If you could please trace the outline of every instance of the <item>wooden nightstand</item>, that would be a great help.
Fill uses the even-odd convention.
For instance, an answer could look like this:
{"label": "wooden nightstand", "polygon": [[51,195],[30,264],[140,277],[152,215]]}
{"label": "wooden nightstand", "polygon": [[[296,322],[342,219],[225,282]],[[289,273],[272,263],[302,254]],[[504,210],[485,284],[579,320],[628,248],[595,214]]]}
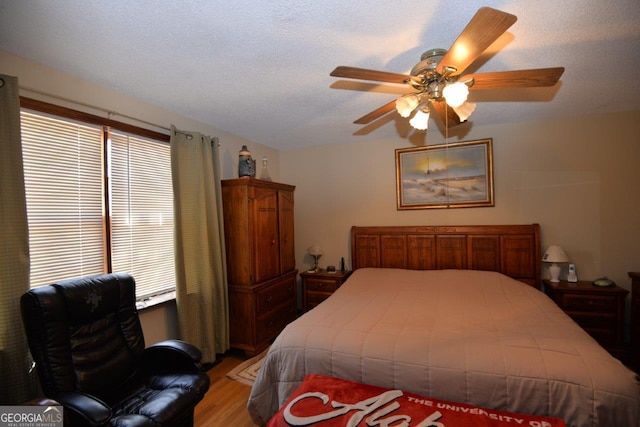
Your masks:
{"label": "wooden nightstand", "polygon": [[544,279],[545,292],[555,301],[557,305],[571,317],[604,347],[615,356],[624,357],[624,334],[625,298],[629,291],[618,286],[604,287],[595,286],[589,281],[581,281],[574,283],[563,281],[554,283]]}
{"label": "wooden nightstand", "polygon": [[629,272],[628,274],[632,281],[631,317],[631,330],[630,361],[636,372],[640,372],[640,272]]}
{"label": "wooden nightstand", "polygon": [[330,273],[325,270],[320,270],[316,272],[310,272],[308,271],[300,273],[302,279],[303,309],[305,312],[316,306],[327,298],[345,282],[350,275],[352,271],[338,271]]}

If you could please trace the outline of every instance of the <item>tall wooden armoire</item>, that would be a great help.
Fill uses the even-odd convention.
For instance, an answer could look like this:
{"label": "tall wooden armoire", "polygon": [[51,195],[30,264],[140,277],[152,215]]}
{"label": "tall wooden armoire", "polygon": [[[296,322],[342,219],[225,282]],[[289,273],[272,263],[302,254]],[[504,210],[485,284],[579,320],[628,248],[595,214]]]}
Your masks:
{"label": "tall wooden armoire", "polygon": [[247,355],[254,355],[265,349],[286,324],[295,319],[297,311],[297,271],[295,267],[294,232],[294,186],[251,178],[222,180],[222,190],[228,277],[230,334],[231,347],[244,350]]}

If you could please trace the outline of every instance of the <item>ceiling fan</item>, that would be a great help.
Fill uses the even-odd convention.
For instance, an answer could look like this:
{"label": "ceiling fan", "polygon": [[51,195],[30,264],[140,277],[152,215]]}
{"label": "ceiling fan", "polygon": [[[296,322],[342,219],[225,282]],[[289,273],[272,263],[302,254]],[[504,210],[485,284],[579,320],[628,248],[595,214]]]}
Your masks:
{"label": "ceiling fan", "polygon": [[378,108],[354,121],[355,124],[367,124],[396,109],[402,117],[408,118],[415,112],[410,122],[413,127],[422,130],[426,129],[431,109],[435,110],[447,127],[455,126],[465,121],[474,110],[476,105],[465,101],[469,90],[540,87],[551,86],[556,84],[564,71],[564,67],[480,73],[463,75],[464,71],[496,40],[517,20],[517,16],[488,7],[484,7],[479,9],[455,41],[448,51],[441,49],[432,49],[423,53],[420,61],[412,69],[408,75],[346,66],[339,66],[331,72],[330,76],[408,85],[416,91],[406,94]]}

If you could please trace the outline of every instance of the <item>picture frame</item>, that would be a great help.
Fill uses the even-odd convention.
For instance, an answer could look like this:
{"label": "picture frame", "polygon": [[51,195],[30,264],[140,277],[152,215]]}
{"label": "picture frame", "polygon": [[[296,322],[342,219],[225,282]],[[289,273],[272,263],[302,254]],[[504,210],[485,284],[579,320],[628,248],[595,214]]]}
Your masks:
{"label": "picture frame", "polygon": [[494,207],[494,201],[492,138],[462,142],[401,149],[395,149],[396,175],[397,210],[485,207]]}

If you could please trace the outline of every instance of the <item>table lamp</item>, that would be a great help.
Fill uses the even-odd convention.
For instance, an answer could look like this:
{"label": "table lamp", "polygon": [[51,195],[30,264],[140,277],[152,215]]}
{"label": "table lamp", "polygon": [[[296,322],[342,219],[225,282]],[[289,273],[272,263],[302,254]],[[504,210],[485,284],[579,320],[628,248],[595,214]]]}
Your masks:
{"label": "table lamp", "polygon": [[556,245],[550,245],[545,252],[543,256],[542,261],[552,263],[549,267],[550,281],[553,282],[559,282],[559,277],[561,269],[558,263],[565,263],[570,261],[567,255],[561,247]]}
{"label": "table lamp", "polygon": [[314,266],[313,271],[319,271],[318,260],[322,255],[322,251],[320,247],[317,243],[315,243],[310,247],[308,248],[308,252],[314,259]]}

